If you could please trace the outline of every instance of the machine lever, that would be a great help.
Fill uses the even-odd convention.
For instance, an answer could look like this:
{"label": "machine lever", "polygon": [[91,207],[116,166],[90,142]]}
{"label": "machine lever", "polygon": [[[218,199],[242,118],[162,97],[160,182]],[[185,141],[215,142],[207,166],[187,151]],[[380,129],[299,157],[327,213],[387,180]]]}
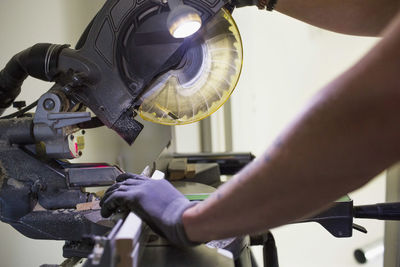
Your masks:
{"label": "machine lever", "polygon": [[352,226],[353,229],[361,232],[366,234],[368,232],[366,228],[360,225],[353,223]]}

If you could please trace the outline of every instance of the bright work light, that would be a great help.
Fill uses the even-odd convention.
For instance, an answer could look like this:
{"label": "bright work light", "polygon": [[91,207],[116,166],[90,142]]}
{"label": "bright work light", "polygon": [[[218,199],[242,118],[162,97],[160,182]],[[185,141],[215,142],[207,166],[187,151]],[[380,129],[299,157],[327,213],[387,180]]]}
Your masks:
{"label": "bright work light", "polygon": [[194,8],[184,4],[181,0],[171,0],[168,2],[171,10],[168,16],[167,21],[167,26],[169,31],[174,38],[183,38],[188,37],[192,35],[198,31],[201,27],[202,23],[201,18],[198,11]]}

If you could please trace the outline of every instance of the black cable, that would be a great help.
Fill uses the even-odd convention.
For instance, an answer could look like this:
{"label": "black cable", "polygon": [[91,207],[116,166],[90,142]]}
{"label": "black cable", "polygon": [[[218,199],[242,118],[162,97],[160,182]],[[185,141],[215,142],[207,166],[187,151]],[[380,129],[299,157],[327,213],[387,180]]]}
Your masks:
{"label": "black cable", "polygon": [[271,232],[267,232],[267,239],[263,245],[263,257],[264,267],[279,267],[278,256],[275,240]]}
{"label": "black cable", "polygon": [[36,101],[32,103],[24,108],[18,111],[8,115],[1,117],[0,118],[1,119],[10,119],[12,118],[21,116],[36,106],[37,106],[38,102],[38,100],[36,100]]}

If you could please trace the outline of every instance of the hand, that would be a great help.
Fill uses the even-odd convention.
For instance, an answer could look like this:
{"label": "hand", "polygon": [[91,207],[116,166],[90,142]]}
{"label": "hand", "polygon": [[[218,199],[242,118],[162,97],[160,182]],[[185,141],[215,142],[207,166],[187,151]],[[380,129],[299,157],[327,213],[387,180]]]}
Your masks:
{"label": "hand", "polygon": [[129,210],[133,211],[140,217],[154,230],[168,239],[172,243],[179,246],[192,246],[197,244],[188,240],[182,222],[182,215],[184,211],[195,204],[187,199],[166,180],[154,180],[142,175],[125,173],[117,177],[117,183],[110,187],[105,194],[100,203],[101,208],[101,216],[108,217],[119,209],[124,210]]}

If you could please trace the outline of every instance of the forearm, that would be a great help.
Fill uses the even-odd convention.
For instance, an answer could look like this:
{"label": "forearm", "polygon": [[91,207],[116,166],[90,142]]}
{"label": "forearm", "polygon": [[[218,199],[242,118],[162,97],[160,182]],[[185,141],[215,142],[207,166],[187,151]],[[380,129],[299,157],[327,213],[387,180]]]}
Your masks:
{"label": "forearm", "polygon": [[215,192],[208,200],[189,209],[183,214],[183,222],[188,237],[194,241],[203,241],[265,230],[295,220],[323,207],[343,195],[361,186],[400,158],[400,81],[399,77],[400,60],[400,17],[396,19],[390,29],[386,32],[382,41],[364,58],[352,68],[328,85],[314,100],[298,119],[282,134],[277,143],[262,156],[239,173],[229,182]]}
{"label": "forearm", "polygon": [[282,13],[310,24],[333,31],[348,34],[370,36],[379,36],[381,32],[388,24],[398,11],[400,2],[396,0],[347,0],[343,1],[329,0],[278,0],[275,9]]}

